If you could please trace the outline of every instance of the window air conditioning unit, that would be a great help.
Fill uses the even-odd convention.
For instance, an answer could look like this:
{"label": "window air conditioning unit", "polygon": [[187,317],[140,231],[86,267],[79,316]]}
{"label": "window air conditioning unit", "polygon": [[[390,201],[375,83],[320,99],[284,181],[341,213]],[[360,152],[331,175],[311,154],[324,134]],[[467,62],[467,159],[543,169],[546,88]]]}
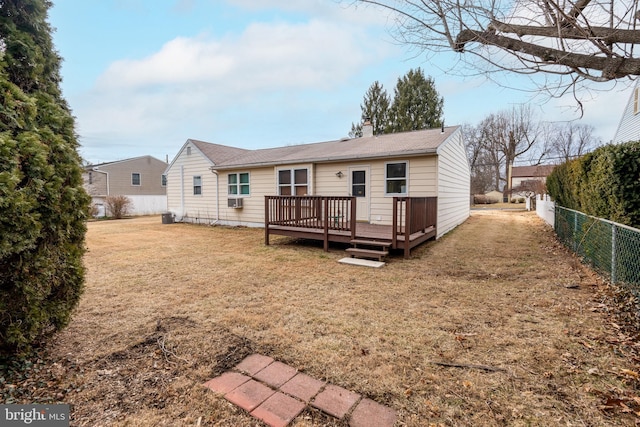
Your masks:
{"label": "window air conditioning unit", "polygon": [[243,207],[243,198],[229,198],[228,201],[228,207],[237,209]]}

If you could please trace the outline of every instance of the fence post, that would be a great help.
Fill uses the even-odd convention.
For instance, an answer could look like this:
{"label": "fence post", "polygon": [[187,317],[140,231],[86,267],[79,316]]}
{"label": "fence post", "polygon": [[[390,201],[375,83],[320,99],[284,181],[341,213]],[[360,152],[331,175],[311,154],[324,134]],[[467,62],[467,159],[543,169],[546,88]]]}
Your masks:
{"label": "fence post", "polygon": [[573,211],[574,221],[574,229],[572,237],[573,243],[574,249],[573,247],[574,252],[578,253],[578,241],[577,237],[578,223],[578,219],[577,212]]}
{"label": "fence post", "polygon": [[612,223],[612,244],[611,253],[612,251],[611,258],[611,279],[612,283],[616,284],[616,231],[616,227],[615,223]]}

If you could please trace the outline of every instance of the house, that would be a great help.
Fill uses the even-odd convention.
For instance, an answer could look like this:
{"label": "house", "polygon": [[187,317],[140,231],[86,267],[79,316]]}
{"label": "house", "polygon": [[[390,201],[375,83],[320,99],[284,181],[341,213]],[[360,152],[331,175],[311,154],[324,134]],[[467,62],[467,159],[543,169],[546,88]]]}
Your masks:
{"label": "house", "polygon": [[543,194],[547,176],[552,172],[556,165],[536,165],[534,166],[513,166],[510,170],[510,183],[511,197],[529,197],[535,194]]}
{"label": "house", "polygon": [[640,140],[640,82],[633,89],[624,111],[613,139],[612,141],[614,144]]}
{"label": "house", "polygon": [[83,173],[84,186],[86,190],[92,197],[92,204],[97,208],[98,216],[106,215],[105,200],[107,196],[127,196],[132,202],[132,207],[129,213],[133,215],[141,215],[158,214],[166,211],[167,207],[166,200],[166,180],[164,172],[168,164],[149,155],[121,160],[85,166]]}
{"label": "house", "polygon": [[[267,149],[249,150],[189,139],[184,144],[166,170],[168,211],[172,213],[177,221],[258,227],[268,227],[267,202],[269,196],[287,197],[308,195],[307,210],[318,196],[353,199],[354,207],[337,208],[331,216],[337,224],[351,220],[360,224],[389,225],[393,223],[394,197],[437,197],[437,238],[466,220],[469,215],[470,173],[460,126],[374,136],[364,126],[364,137]],[[350,211],[357,213],[351,219]]]}

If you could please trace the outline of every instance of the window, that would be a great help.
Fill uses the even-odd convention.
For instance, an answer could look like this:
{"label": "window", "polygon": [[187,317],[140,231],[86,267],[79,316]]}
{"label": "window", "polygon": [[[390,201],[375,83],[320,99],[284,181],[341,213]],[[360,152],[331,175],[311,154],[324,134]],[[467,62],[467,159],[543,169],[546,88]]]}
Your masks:
{"label": "window", "polygon": [[196,195],[201,195],[202,193],[202,183],[201,176],[194,176],[193,179],[193,194]]}
{"label": "window", "polygon": [[167,183],[167,176],[164,174],[162,174],[161,177],[161,186],[166,187]]}
{"label": "window", "polygon": [[304,169],[294,169],[278,170],[278,179],[279,195],[304,195],[308,194],[308,172],[306,168]]}
{"label": "window", "polygon": [[92,185],[93,183],[93,177],[92,172],[89,172],[88,175],[88,180],[89,185]]}
{"label": "window", "polygon": [[186,153],[187,155],[191,155],[191,146],[187,146]]}
{"label": "window", "polygon": [[386,164],[386,173],[385,177],[386,183],[386,194],[407,194],[407,162],[402,162],[400,163],[390,163]]}
{"label": "window", "polygon": [[140,173],[132,173],[131,178],[131,182],[133,186],[140,186],[141,184],[141,177]]}
{"label": "window", "polygon": [[352,173],[352,190],[351,194],[356,197],[365,197],[366,187],[366,171],[362,170],[353,170]]}
{"label": "window", "polygon": [[633,100],[633,104],[634,108],[633,113],[634,115],[639,113],[640,111],[640,88],[635,88],[633,94],[634,99]]}
{"label": "window", "polygon": [[250,190],[249,173],[233,173],[228,175],[228,195],[250,195]]}

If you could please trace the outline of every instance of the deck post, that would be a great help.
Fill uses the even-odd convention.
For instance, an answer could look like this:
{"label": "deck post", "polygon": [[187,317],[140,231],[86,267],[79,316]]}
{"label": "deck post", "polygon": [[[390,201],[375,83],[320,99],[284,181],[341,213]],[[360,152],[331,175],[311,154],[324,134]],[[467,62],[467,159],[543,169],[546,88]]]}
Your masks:
{"label": "deck post", "polygon": [[356,239],[357,215],[356,208],[357,204],[355,196],[352,196],[350,202],[350,211],[351,209],[350,216],[350,222],[351,240],[355,240]]}
{"label": "deck post", "polygon": [[409,197],[406,198],[405,215],[405,222],[404,245],[404,258],[409,260],[410,254],[410,249],[411,243],[410,238],[412,231],[412,217],[411,213],[412,209],[412,199]]}
{"label": "deck post", "polygon": [[324,222],[323,239],[324,247],[324,251],[328,253],[329,241],[329,198],[325,197],[323,200],[323,206],[324,216],[323,214]]}
{"label": "deck post", "polygon": [[398,211],[398,197],[393,197],[392,214],[392,249],[397,249],[397,237],[398,231],[397,233],[398,223],[397,219]]}
{"label": "deck post", "polygon": [[270,212],[269,205],[270,205],[269,198],[268,196],[265,196],[265,245],[268,246],[269,244],[269,223],[270,215],[269,217]]}

